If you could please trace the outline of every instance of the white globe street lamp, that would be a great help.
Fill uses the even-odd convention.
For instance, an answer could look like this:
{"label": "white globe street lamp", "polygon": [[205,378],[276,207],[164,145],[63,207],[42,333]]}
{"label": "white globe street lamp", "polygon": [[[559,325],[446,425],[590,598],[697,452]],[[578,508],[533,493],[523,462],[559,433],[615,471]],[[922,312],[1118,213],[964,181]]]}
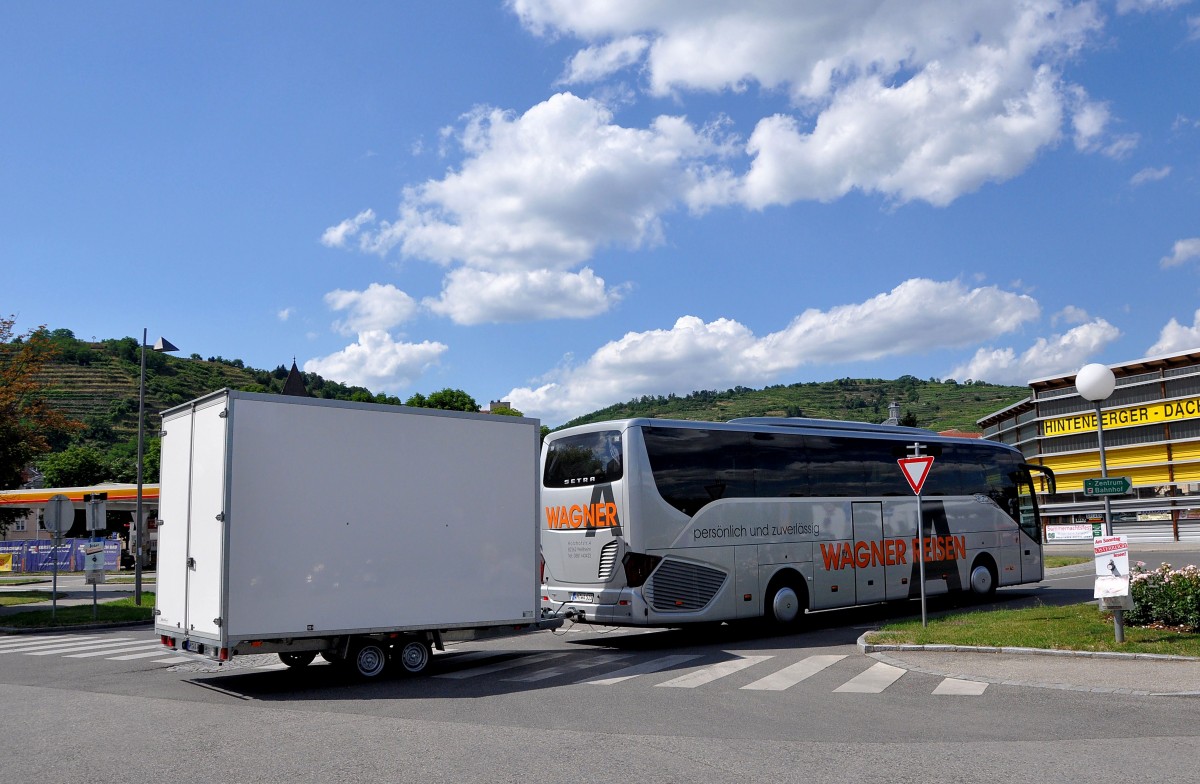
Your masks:
{"label": "white globe street lamp", "polygon": [[[1111,395],[1115,387],[1116,379],[1112,370],[1104,364],[1093,363],[1084,366],[1077,373],[1075,386],[1081,396],[1095,404],[1098,444],[1101,473],[1101,478],[1107,478],[1107,469],[1102,422],[1101,403]],[[1104,521],[1104,534],[1108,536],[1112,535],[1111,518],[1111,502],[1109,496],[1105,494],[1104,499],[1105,516]]]}

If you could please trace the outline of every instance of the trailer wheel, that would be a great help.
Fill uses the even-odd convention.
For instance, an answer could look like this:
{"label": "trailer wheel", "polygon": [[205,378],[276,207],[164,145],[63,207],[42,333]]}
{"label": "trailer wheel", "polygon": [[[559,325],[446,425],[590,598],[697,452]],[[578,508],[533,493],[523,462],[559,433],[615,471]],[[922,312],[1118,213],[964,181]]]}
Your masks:
{"label": "trailer wheel", "polygon": [[431,652],[429,642],[422,640],[413,640],[404,644],[400,649],[398,658],[405,671],[411,674],[421,674],[428,666],[431,659]]}
{"label": "trailer wheel", "polygon": [[372,640],[364,640],[355,646],[351,655],[351,661],[357,674],[364,678],[373,678],[382,674],[386,668],[387,662],[387,651],[382,645]]}
{"label": "trailer wheel", "polygon": [[310,651],[305,652],[280,652],[278,655],[283,664],[290,668],[298,668],[307,666],[316,658],[316,652]]}

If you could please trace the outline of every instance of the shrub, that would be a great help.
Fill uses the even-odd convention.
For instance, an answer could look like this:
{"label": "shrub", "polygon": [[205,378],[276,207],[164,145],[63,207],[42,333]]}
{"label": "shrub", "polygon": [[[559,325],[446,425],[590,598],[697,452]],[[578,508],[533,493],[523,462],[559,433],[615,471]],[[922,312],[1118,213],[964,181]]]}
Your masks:
{"label": "shrub", "polygon": [[1153,570],[1146,570],[1144,562],[1138,562],[1131,570],[1131,594],[1136,608],[1126,614],[1126,620],[1133,625],[1159,624],[1176,627],[1187,627],[1192,630],[1200,630],[1200,567],[1190,565],[1175,571],[1165,562]]}

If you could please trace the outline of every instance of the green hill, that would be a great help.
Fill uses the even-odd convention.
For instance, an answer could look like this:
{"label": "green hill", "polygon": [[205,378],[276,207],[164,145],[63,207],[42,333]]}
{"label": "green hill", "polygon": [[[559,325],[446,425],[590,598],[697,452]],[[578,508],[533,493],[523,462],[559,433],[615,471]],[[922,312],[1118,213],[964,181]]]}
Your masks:
{"label": "green hill", "polygon": [[758,390],[739,387],[723,391],[699,391],[683,396],[672,395],[641,398],[608,407],[571,421],[568,425],[630,417],[649,417],[720,421],[749,416],[798,416],[879,423],[888,418],[889,403],[899,403],[904,423],[937,430],[957,429],[969,432],[978,431],[977,419],[1025,399],[1029,393],[1028,387],[1001,386],[982,382],[922,381],[910,375],[894,380],[844,378],[834,381],[777,385]]}
{"label": "green hill", "polygon": [[[761,390],[739,387],[723,391],[699,390],[686,395],[648,396],[613,405],[570,421],[567,425],[630,417],[673,418],[722,421],[744,416],[796,416],[874,422],[886,420],[890,402],[899,403],[902,422],[936,430],[958,429],[975,432],[977,419],[1026,398],[1029,389],[976,382],[961,383],[903,376],[895,380],[843,378],[833,381],[771,386]],[[135,472],[140,346],[134,337],[83,343],[68,330],[49,331],[59,353],[39,377],[53,406],[83,424],[81,431],[52,436],[53,451],[39,462],[58,476],[85,477],[102,476],[115,481],[131,481]],[[246,367],[242,361],[194,355],[188,358],[147,351],[146,401],[147,481],[157,480],[157,413],[221,388],[280,393],[289,370],[281,365],[270,371]],[[303,373],[306,390],[315,397],[399,404],[399,398],[322,379],[317,374]],[[416,394],[409,404],[426,405],[424,397]]]}

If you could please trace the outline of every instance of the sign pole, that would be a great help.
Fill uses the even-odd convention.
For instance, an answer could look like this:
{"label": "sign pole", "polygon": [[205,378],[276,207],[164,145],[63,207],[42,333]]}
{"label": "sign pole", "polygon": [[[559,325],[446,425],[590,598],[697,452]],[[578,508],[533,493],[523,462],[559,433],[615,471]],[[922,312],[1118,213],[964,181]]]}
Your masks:
{"label": "sign pole", "polygon": [[922,495],[919,489],[916,494],[919,549],[920,596],[922,628],[927,627],[926,606],[925,563],[924,531]]}
{"label": "sign pole", "polygon": [[53,576],[52,583],[52,621],[56,619],[57,603],[57,584],[58,568],[57,568],[59,544],[61,541],[61,536],[59,532],[55,530],[52,547],[52,572]]}
{"label": "sign pole", "polygon": [[917,510],[916,518],[917,528],[921,615],[923,628],[927,626],[925,571],[925,555],[922,492],[923,484],[930,471],[934,458],[921,454],[926,446],[918,442],[910,445],[908,449],[912,453],[910,457],[898,459],[898,463],[916,498]]}

